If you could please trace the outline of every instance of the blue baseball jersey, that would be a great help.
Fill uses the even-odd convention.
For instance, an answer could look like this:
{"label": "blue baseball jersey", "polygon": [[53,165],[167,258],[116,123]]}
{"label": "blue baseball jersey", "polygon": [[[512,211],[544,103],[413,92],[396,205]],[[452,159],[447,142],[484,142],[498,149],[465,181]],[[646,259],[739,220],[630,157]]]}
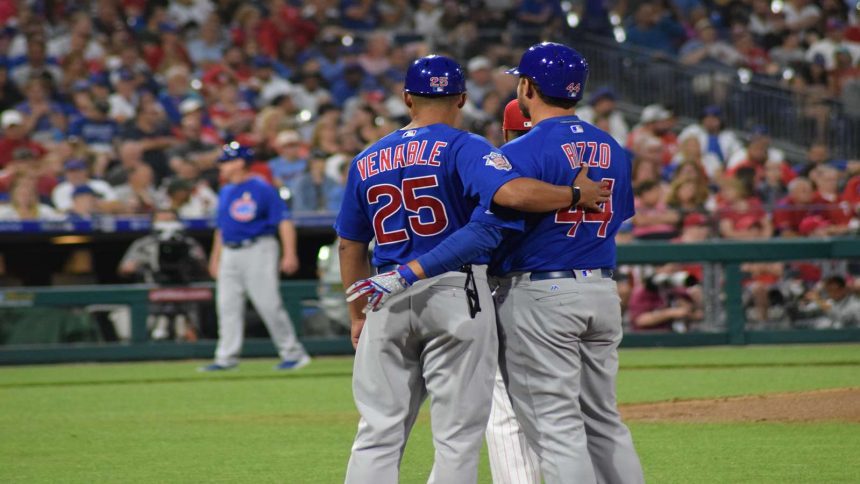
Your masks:
{"label": "blue baseball jersey", "polygon": [[[434,124],[414,129],[400,129],[386,136],[359,154],[351,163],[343,201],[335,226],[338,235],[348,240],[367,242],[376,239],[372,262],[375,266],[406,263],[428,252],[448,236],[472,220],[521,231],[524,223],[516,217],[503,218],[492,213],[492,199],[499,188],[507,182],[520,176],[501,152],[482,137],[442,124]],[[489,254],[472,263],[489,263]]]}
{"label": "blue baseball jersey", "polygon": [[278,226],[282,221],[291,219],[290,212],[286,204],[280,197],[276,189],[265,181],[257,177],[252,177],[240,183],[223,185],[219,193],[217,224],[222,234],[222,238],[225,242],[238,243],[251,238],[276,234]]}
{"label": "blue baseball jersey", "polygon": [[525,214],[525,232],[507,236],[495,253],[491,270],[495,275],[518,271],[544,271],[578,269],[615,268],[616,262],[615,236],[621,224],[635,214],[631,181],[631,164],[628,154],[609,134],[573,116],[563,116],[543,120],[528,133],[504,145],[501,149],[522,176],[535,178],[554,185],[571,185],[582,165],[589,165],[589,179],[610,181],[612,194],[599,213],[589,213],[577,208],[563,209],[547,214]]}

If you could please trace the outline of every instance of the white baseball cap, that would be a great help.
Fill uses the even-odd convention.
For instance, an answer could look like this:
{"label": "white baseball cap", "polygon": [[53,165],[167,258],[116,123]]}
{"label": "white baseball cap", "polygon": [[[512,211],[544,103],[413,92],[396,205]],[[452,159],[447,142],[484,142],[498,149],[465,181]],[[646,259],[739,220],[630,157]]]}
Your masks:
{"label": "white baseball cap", "polygon": [[653,104],[645,107],[641,114],[640,123],[648,123],[658,121],[668,120],[672,117],[672,113],[660,104]]}
{"label": "white baseball cap", "polygon": [[182,115],[190,113],[202,108],[203,106],[202,102],[196,98],[191,97],[184,100],[179,104],[179,110]]}
{"label": "white baseball cap", "polygon": [[4,111],[0,117],[0,125],[4,129],[14,125],[22,125],[24,120],[22,115],[19,111],[15,110],[8,110]]}
{"label": "white baseball cap", "polygon": [[489,69],[493,66],[490,61],[487,57],[481,56],[476,56],[469,60],[467,67],[467,71],[472,72],[482,69]]}

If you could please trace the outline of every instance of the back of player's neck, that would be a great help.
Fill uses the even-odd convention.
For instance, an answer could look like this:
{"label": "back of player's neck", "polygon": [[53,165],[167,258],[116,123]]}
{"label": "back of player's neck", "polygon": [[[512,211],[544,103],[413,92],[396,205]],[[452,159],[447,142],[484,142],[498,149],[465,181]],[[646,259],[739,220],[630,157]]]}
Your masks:
{"label": "back of player's neck", "polygon": [[449,113],[439,112],[429,112],[427,113],[423,113],[412,118],[412,121],[405,127],[402,129],[415,129],[435,124],[445,124],[453,127],[456,123],[456,115],[452,117]]}
{"label": "back of player's neck", "polygon": [[531,117],[532,125],[534,126],[544,120],[552,118],[570,116],[575,115],[575,108],[568,109],[564,109],[552,106],[547,106],[537,109],[531,108]]}

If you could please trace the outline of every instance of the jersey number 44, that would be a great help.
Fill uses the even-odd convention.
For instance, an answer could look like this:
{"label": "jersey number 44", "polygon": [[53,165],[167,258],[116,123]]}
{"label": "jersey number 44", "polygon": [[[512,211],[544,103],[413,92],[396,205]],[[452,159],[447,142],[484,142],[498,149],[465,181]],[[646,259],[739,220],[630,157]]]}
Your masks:
{"label": "jersey number 44", "polygon": [[602,182],[608,182],[608,189],[610,192],[610,197],[606,202],[602,204],[600,212],[587,212],[576,207],[572,207],[558,210],[555,216],[555,222],[561,224],[572,224],[567,233],[567,237],[575,237],[579,228],[582,223],[600,223],[597,232],[597,236],[601,238],[605,238],[607,233],[608,227],[613,215],[612,192],[616,181],[612,178],[603,178]]}

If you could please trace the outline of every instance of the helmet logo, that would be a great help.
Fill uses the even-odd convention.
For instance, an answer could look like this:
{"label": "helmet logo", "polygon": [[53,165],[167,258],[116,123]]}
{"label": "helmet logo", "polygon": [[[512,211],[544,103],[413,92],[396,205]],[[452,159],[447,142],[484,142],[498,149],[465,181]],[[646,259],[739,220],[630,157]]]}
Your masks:
{"label": "helmet logo", "polygon": [[436,90],[440,91],[444,88],[448,86],[448,76],[443,76],[439,77],[430,77],[430,87]]}
{"label": "helmet logo", "polygon": [[565,89],[569,92],[570,97],[576,97],[579,93],[581,89],[581,84],[579,83],[575,83],[571,82]]}

